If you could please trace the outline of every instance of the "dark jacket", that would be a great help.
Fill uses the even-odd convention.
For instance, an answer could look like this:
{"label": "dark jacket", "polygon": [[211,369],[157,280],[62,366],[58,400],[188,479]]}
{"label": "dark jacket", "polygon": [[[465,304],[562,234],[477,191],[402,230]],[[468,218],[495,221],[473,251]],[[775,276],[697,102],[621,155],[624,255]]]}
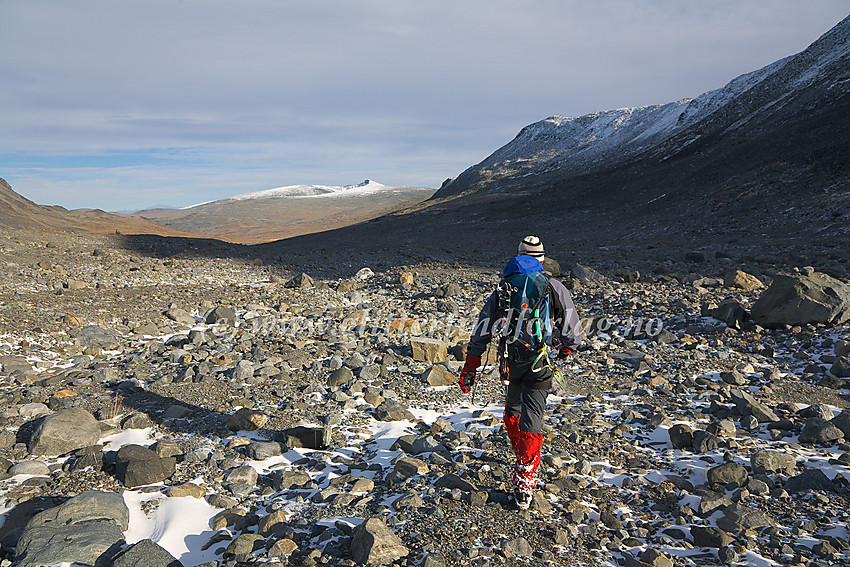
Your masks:
{"label": "dark jacket", "polygon": [[[581,343],[581,330],[579,317],[569,292],[560,281],[549,277],[551,306],[550,315],[553,319],[554,327],[559,333],[561,345],[574,350]],[[479,357],[486,349],[492,337],[492,327],[498,317],[498,293],[495,289],[489,297],[480,313],[467,349],[467,353]],[[510,271],[525,265],[523,260],[530,257],[519,256],[507,264],[504,277],[510,276]],[[538,260],[532,258],[533,262],[539,264]]]}

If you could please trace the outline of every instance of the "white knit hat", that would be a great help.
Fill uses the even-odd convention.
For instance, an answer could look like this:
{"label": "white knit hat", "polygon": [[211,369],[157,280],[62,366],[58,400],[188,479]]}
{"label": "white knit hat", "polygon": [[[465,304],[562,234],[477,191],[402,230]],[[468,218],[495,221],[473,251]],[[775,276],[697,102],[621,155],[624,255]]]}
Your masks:
{"label": "white knit hat", "polygon": [[524,238],[519,245],[518,252],[521,255],[528,255],[534,257],[542,262],[544,258],[544,247],[538,236],[529,235]]}

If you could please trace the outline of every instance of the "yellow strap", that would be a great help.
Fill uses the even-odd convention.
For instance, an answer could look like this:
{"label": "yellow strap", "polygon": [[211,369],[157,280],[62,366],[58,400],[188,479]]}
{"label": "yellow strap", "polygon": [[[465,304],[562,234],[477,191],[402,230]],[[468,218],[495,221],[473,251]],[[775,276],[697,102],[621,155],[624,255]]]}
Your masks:
{"label": "yellow strap", "polygon": [[539,353],[532,364],[531,372],[537,372],[543,369],[543,367],[535,368],[537,364],[541,359],[545,359],[546,366],[551,368],[551,363],[549,359],[546,347],[544,345],[539,351]]}

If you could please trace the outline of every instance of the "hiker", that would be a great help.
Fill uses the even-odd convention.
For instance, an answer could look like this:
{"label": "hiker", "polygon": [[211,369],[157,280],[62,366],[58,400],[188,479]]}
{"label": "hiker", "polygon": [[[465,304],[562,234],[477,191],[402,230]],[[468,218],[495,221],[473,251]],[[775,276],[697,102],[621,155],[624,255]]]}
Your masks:
{"label": "hiker", "polygon": [[542,440],[542,422],[547,397],[554,375],[547,347],[555,346],[557,359],[565,359],[579,345],[581,337],[580,320],[569,292],[560,281],[547,277],[543,272],[544,248],[538,236],[526,236],[519,245],[517,256],[510,260],[504,268],[502,281],[486,302],[480,314],[468,346],[466,359],[458,382],[464,394],[473,386],[482,355],[493,337],[499,341],[498,355],[501,381],[506,387],[504,425],[516,455],[513,494],[518,509],[529,509],[536,481],[534,475],[540,463]]}

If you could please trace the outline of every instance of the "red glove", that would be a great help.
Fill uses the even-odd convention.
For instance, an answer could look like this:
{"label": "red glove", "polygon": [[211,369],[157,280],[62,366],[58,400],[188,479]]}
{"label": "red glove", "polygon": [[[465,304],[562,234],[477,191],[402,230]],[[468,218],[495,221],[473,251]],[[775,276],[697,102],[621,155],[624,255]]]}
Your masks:
{"label": "red glove", "polygon": [[480,366],[481,360],[480,356],[471,355],[467,355],[464,365],[461,371],[458,383],[462,392],[464,393],[468,393],[474,384],[478,367]]}
{"label": "red glove", "polygon": [[565,359],[572,354],[572,350],[570,348],[563,346],[561,346],[558,352],[557,357],[558,360],[563,360]]}

